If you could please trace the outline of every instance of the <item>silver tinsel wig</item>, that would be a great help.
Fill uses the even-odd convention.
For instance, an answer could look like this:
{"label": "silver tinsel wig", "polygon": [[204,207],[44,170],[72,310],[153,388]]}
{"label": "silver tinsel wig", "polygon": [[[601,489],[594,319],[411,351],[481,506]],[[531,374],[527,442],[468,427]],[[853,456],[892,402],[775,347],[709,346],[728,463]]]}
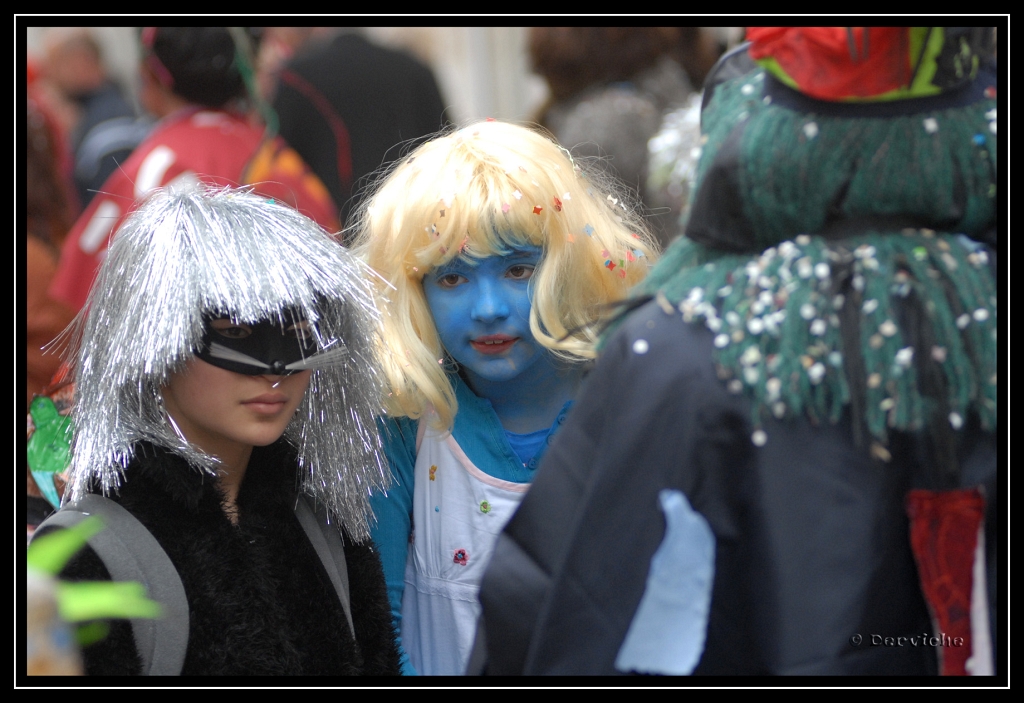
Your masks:
{"label": "silver tinsel wig", "polygon": [[266,320],[284,323],[284,315],[297,313],[312,324],[317,352],[301,363],[312,372],[309,388],[284,437],[297,448],[301,490],[325,506],[356,540],[368,537],[368,494],[388,487],[389,479],[375,418],[382,413],[382,376],[376,351],[379,321],[364,266],[314,223],[290,207],[242,190],[199,186],[154,192],[125,222],[115,236],[76,327],[70,351],[75,364],[76,395],[70,500],[76,500],[92,487],[107,493],[120,487],[138,441],[148,441],[178,454],[198,470],[215,474],[219,461],[176,434],[162,406],[161,388],[195,356],[204,334],[204,315],[215,312],[248,324]]}

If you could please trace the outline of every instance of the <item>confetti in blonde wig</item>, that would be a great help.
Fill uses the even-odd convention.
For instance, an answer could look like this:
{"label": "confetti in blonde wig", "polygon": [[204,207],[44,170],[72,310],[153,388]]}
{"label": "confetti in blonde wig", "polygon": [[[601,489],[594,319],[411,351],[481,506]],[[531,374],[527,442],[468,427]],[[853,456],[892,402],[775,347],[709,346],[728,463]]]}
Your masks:
{"label": "confetti in blonde wig", "polygon": [[542,248],[542,260],[532,280],[531,330],[537,340],[559,358],[572,363],[592,357],[597,332],[594,323],[609,313],[609,305],[625,298],[630,287],[644,278],[657,249],[633,202],[597,168],[573,160],[565,149],[539,131],[488,119],[424,143],[393,169],[372,194],[355,222],[358,251],[380,277],[384,338],[389,356],[384,363],[390,387],[389,410],[396,415],[421,416],[428,405],[435,407],[440,426],[449,427],[457,409],[451,384],[438,360],[444,353],[423,294],[422,278],[429,270],[460,256],[472,259],[503,254],[523,245]]}

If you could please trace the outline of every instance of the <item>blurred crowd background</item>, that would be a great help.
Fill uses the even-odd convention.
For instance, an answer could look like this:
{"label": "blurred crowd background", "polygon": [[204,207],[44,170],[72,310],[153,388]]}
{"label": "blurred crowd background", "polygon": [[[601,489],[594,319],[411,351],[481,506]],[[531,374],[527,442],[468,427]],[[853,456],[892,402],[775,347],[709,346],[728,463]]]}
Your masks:
{"label": "blurred crowd background", "polygon": [[[528,120],[548,98],[549,90],[543,77],[532,72],[529,57],[530,27],[366,27],[357,29],[370,40],[383,46],[407,51],[431,68],[451,111],[451,117],[456,123],[487,117],[511,120]],[[138,92],[138,27],[92,27],[91,32],[102,49],[103,61],[111,77],[133,98]],[[321,41],[339,30],[349,31],[356,28],[315,27],[268,27],[260,58],[265,66],[280,64],[310,43]],[[42,59],[53,39],[68,34],[68,28],[29,27],[27,31],[28,53]],[[742,28],[735,27],[698,28],[708,41],[726,47],[742,40]]]}

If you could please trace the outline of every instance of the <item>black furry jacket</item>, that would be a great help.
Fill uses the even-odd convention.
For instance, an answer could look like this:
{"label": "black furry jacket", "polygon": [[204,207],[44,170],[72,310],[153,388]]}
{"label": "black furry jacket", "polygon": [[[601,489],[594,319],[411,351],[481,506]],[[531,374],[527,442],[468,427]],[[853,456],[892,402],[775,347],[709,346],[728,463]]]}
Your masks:
{"label": "black furry jacket", "polygon": [[[268,447],[255,447],[238,496],[239,522],[233,526],[221,507],[221,496],[214,481],[168,451],[145,444],[139,445],[119,494],[110,496],[136,516],[153,534],[178,569],[190,606],[190,632],[182,675],[394,675],[399,673],[399,659],[379,556],[368,543],[356,544],[344,534],[356,641],[352,637],[341,604],[322,565],[293,512],[297,488],[295,452],[282,440]],[[142,670],[128,621],[112,621],[108,636],[83,650],[86,670],[89,675],[136,675]],[[110,579],[97,555],[87,547],[68,564],[61,577],[71,580]]]}

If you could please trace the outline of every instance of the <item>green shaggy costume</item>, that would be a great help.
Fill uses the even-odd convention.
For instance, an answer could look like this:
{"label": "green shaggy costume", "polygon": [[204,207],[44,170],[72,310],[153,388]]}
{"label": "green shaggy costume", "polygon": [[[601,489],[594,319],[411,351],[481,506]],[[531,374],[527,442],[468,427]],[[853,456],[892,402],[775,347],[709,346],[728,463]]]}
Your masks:
{"label": "green shaggy costume", "polygon": [[[716,362],[730,389],[752,397],[755,427],[767,412],[778,418],[800,415],[836,422],[847,404],[865,422],[877,455],[884,459],[887,429],[921,430],[937,409],[955,430],[974,412],[987,432],[997,424],[996,371],[997,317],[996,284],[987,254],[963,236],[983,241],[994,237],[997,145],[995,99],[986,99],[971,106],[885,118],[823,116],[782,107],[763,95],[764,70],[758,70],[719,86],[702,119],[706,131],[688,233],[670,248],[639,290],[678,308],[687,320],[702,320],[715,335]],[[921,320],[896,308],[924,311]],[[734,208],[720,207],[732,198]]]}

